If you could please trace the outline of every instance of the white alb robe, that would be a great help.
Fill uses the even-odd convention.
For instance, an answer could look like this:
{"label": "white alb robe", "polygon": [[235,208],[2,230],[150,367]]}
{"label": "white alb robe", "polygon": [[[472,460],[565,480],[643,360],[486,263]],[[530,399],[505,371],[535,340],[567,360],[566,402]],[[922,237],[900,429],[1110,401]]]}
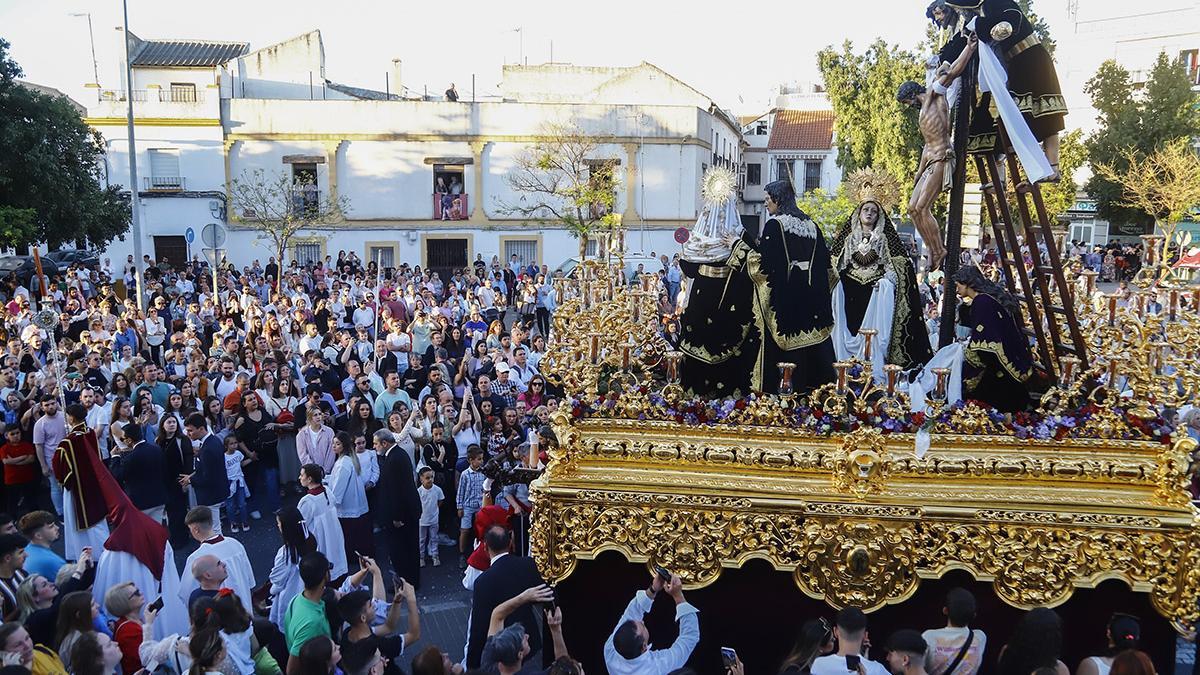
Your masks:
{"label": "white alb robe", "polygon": [[308,531],[312,533],[316,540],[318,550],[325,555],[331,564],[330,579],[336,579],[348,573],[348,567],[342,530],[337,515],[336,507],[329,496],[328,490],[318,495],[306,494],[299,501],[297,506],[304,518]]}
{"label": "white alb robe", "polygon": [[78,560],[80,552],[86,547],[92,547],[93,556],[99,556],[104,549],[104,544],[111,534],[107,521],[103,517],[90,528],[81,531],[77,529],[75,510],[74,506],[75,502],[72,491],[64,487],[64,507],[63,519],[64,557],[69,560]]}
{"label": "white alb robe", "polygon": [[253,570],[243,545],[234,539],[223,537],[216,537],[202,543],[188,558],[184,567],[178,595],[186,605],[192,592],[199,587],[199,582],[191,575],[192,565],[196,559],[205,555],[213,555],[224,563],[228,576],[222,586],[234,591],[242,601],[247,611],[252,614],[252,591],[255,585]]}
{"label": "white alb robe", "polygon": [[161,572],[161,580],[134,555],[121,551],[103,550],[99,555],[93,587],[93,598],[103,607],[105,593],[115,585],[130,582],[134,583],[143,595],[147,607],[162,597],[163,605],[154,624],[154,638],[162,639],[173,633],[187,635],[189,631],[189,620],[185,604],[179,597],[180,578],[176,569],[173,550],[169,541],[165,543],[164,568]]}

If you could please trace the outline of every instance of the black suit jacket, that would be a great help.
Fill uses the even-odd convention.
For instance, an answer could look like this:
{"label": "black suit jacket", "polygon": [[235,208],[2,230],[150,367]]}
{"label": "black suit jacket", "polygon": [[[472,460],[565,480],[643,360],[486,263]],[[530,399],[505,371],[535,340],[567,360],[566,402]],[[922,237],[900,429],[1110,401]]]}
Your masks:
{"label": "black suit jacket", "polygon": [[407,452],[395,445],[385,455],[379,458],[380,468],[380,478],[376,490],[376,506],[372,509],[376,514],[376,520],[379,525],[391,528],[394,521],[403,522],[405,528],[415,529],[418,525],[421,512],[421,504],[414,477],[414,469]]}
{"label": "black suit jacket", "polygon": [[173,438],[166,442],[161,449],[165,465],[164,474],[165,489],[169,502],[186,504],[187,492],[178,485],[179,476],[191,474],[195,469],[196,460],[190,444],[190,439],[180,433]]}
{"label": "black suit jacket", "polygon": [[214,434],[210,434],[203,443],[191,483],[194,488],[198,504],[208,506],[222,503],[229,497],[229,485],[224,463],[224,447],[220,438]]}
{"label": "black suit jacket", "polygon": [[[528,589],[545,583],[532,558],[508,554],[494,561],[490,567],[477,578],[474,585],[470,631],[467,653],[467,667],[478,669],[493,610],[498,606]],[[519,621],[524,627],[529,639],[530,653],[536,653],[541,647],[542,638],[535,616],[536,606],[528,604],[519,608],[507,617],[505,626]]]}
{"label": "black suit jacket", "polygon": [[167,496],[165,474],[165,464],[162,450],[156,445],[147,441],[141,441],[128,453],[116,456],[109,466],[113,474],[124,485],[126,492],[136,508],[142,510],[165,505]]}

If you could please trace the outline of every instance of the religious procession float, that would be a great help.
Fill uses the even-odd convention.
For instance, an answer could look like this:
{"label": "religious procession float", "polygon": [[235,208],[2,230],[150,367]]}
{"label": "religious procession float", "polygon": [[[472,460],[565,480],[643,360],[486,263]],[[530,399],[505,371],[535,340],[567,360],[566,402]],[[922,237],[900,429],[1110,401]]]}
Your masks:
{"label": "religious procession float", "polygon": [[[931,65],[927,83],[904,83],[896,98],[917,108],[926,144],[908,210],[946,278],[940,339],[929,339],[914,276],[914,263],[890,220],[902,196],[889,177],[865,169],[848,180],[858,206],[830,242],[799,208],[787,180],[766,186],[768,216],[756,232],[740,226],[733,175],[715,169],[705,177],[705,208],[682,248],[686,295],[677,334],[664,335],[658,311],[659,276],[626,277],[619,229],[605,252],[557,284],[558,308],[543,369],[569,396],[553,420],[558,442],[544,474],[533,483],[532,552],[567,614],[567,637],[587,663],[600,663],[596,636],[610,633],[627,599],[657,565],[681,576],[702,617],[701,660],[719,664],[718,647],[737,645],[748,672],[774,672],[802,622],[851,605],[867,610],[877,643],[896,627],[938,628],[947,588],[966,585],[980,600],[978,623],[1000,647],[1024,609],[1054,606],[1064,618],[1064,661],[1071,663],[1105,648],[1104,626],[1115,610],[1143,618],[1143,645],[1159,663],[1173,663],[1176,636],[1193,630],[1200,613],[1200,517],[1191,500],[1189,466],[1195,446],[1179,420],[1200,394],[1200,289],[1175,284],[1163,260],[1171,237],[1147,236],[1148,262],[1129,295],[1101,293],[1091,272],[1077,273],[1061,259],[1041,203],[1038,182],[1057,179],[1056,136],[1064,109],[1049,57],[1012,1],[944,0],[930,10],[956,34]],[[966,161],[979,168],[999,264],[991,271],[960,265],[959,243]],[[944,230],[926,212],[945,185],[951,203]],[[1034,265],[1021,264],[1021,245],[1035,252]],[[979,91],[990,92],[998,105],[979,104]],[[674,614],[660,622],[669,639]],[[1152,312],[1151,293],[1164,301]]]}

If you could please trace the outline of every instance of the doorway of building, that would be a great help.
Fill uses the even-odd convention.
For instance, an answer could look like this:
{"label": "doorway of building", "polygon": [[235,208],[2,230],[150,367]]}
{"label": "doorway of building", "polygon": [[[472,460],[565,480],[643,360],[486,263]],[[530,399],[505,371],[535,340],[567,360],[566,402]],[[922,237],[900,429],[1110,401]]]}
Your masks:
{"label": "doorway of building", "polygon": [[426,266],[428,270],[437,272],[440,278],[444,282],[453,276],[454,271],[466,267],[468,262],[467,239],[463,238],[454,238],[452,239],[426,239]]}
{"label": "doorway of building", "polygon": [[159,263],[165,258],[174,270],[178,270],[188,263],[188,245],[184,236],[154,236],[154,260]]}

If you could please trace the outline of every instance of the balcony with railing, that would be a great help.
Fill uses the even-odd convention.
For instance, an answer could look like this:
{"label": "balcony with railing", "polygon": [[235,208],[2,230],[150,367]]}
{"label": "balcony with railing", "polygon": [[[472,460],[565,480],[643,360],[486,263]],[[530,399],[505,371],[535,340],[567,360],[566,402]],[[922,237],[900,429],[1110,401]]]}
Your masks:
{"label": "balcony with railing", "polygon": [[186,190],[186,178],[179,176],[142,176],[142,190],[156,192],[176,192]]}
{"label": "balcony with railing", "polygon": [[171,88],[153,88],[128,90],[118,89],[97,89],[97,104],[89,107],[89,115],[93,117],[125,117],[129,100],[133,101],[135,117],[184,119],[191,118],[219,119],[219,97],[216,90],[209,91],[206,87],[194,88]]}
{"label": "balcony with railing", "polygon": [[433,197],[434,220],[465,220],[469,218],[468,193],[455,194],[442,192],[434,192]]}
{"label": "balcony with railing", "polygon": [[131,91],[116,89],[98,89],[98,100],[102,102],[106,101],[125,102],[128,94],[135,103],[151,101],[169,103],[195,103],[205,101],[206,92],[202,89],[179,88],[171,89],[135,89]]}
{"label": "balcony with railing", "polygon": [[311,216],[317,214],[321,208],[321,195],[320,191],[316,186],[306,185],[297,185],[292,194],[292,211],[294,215],[301,216]]}

